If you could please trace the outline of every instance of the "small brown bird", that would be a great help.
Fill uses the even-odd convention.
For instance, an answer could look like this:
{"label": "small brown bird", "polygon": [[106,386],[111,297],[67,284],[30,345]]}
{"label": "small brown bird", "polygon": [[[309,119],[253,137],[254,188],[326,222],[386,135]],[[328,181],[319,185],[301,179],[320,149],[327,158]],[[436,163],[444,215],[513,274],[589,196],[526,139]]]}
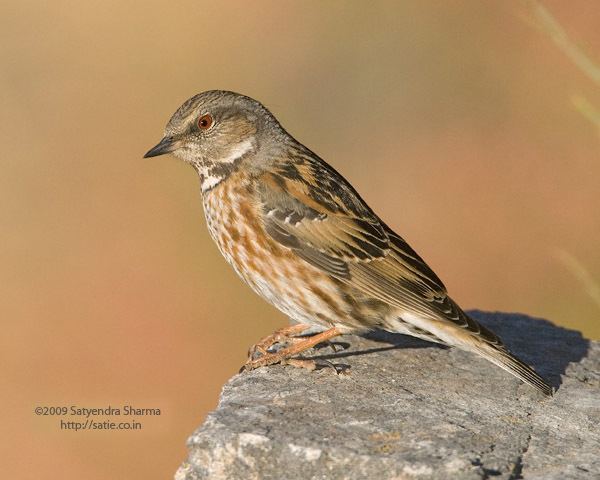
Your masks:
{"label": "small brown bird", "polygon": [[[145,157],[172,153],[194,167],[200,176],[203,205],[209,232],[221,252],[237,273],[253,290],[288,316],[296,324],[273,333],[252,348],[245,370],[289,361],[303,351],[339,335],[380,329],[409,335],[476,353],[547,395],[552,395],[552,388],[532,369],[510,353],[495,334],[468,316],[447,294],[446,288],[438,277],[412,248],[377,216],[348,182],[326,162],[287,133],[271,113],[260,103],[246,96],[226,91],[208,91],[190,98],[178,109],[167,124],[164,137]],[[316,325],[325,330],[309,337],[291,338]],[[287,347],[271,353],[269,347],[285,341]]]}

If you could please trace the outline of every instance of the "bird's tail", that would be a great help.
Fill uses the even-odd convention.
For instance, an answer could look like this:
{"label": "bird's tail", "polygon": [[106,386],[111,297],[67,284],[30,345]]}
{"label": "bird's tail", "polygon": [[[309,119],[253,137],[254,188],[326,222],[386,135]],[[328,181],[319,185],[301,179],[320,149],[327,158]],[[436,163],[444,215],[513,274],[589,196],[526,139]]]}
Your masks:
{"label": "bird's tail", "polygon": [[537,373],[529,366],[509,352],[503,344],[501,339],[491,331],[468,315],[455,303],[449,297],[445,297],[452,308],[453,315],[451,320],[449,317],[440,317],[437,321],[429,318],[425,321],[419,315],[403,312],[388,322],[386,329],[390,331],[414,336],[427,340],[459,348],[479,355],[550,397],[553,393],[553,388]]}
{"label": "bird's tail", "polygon": [[483,342],[479,342],[471,347],[477,353],[496,365],[510,373],[529,385],[535,388],[547,396],[553,395],[553,388],[536,372],[529,366],[506,350],[503,346],[499,346]]}

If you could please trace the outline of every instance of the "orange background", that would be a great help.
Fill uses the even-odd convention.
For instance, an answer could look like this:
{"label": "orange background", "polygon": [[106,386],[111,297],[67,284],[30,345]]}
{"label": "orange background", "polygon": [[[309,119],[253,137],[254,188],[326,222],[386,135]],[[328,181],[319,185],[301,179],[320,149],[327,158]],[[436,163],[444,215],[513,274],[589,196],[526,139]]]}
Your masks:
{"label": "orange background", "polygon": [[[243,362],[247,346],[287,321],[242,284],[220,256],[206,232],[195,172],[173,158],[141,159],[158,140],[170,115],[187,97],[209,88],[232,89],[264,101],[291,133],[342,172],[382,218],[408,240],[444,280],[453,296],[466,308],[525,312],[600,338],[600,129],[588,105],[600,110],[600,89],[586,70],[576,66],[541,27],[527,1],[457,1],[363,2],[201,2],[60,1],[3,2],[0,8],[0,94],[2,101],[0,211],[3,233],[0,243],[1,372],[4,394],[2,451],[4,478],[131,478],[170,478],[186,455],[185,440],[216,402],[221,385]],[[82,432],[60,431],[58,417],[40,417],[33,414],[35,406],[71,405],[99,407],[129,405],[162,409],[161,417],[144,417],[142,431]],[[600,3],[594,0],[544,2],[582,51],[600,59]]]}

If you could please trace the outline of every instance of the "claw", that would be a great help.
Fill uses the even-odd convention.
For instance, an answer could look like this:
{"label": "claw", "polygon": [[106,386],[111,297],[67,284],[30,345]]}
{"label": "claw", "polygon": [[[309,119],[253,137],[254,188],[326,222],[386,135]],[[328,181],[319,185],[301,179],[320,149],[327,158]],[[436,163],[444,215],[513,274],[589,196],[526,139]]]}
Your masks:
{"label": "claw", "polygon": [[337,374],[335,375],[339,375],[340,372],[338,370],[335,364],[328,360],[319,360],[319,366],[321,366],[325,368],[331,368]]}
{"label": "claw", "polygon": [[[274,353],[266,352],[257,359],[253,358],[255,352],[260,349],[264,349],[266,343],[270,342],[272,338],[276,337],[282,333],[278,332],[269,337],[268,341],[264,340],[250,349],[249,354],[251,355],[246,362],[240,369],[240,373],[261,367],[279,363],[292,365],[297,364],[306,368],[307,364],[312,371],[316,366],[315,362],[309,361],[313,364],[307,362],[302,359],[295,359],[291,358],[311,348],[320,343],[326,342],[331,338],[340,335],[339,330],[334,327],[330,329],[307,338],[295,339],[291,341],[291,345],[281,349]],[[301,328],[299,326],[294,326],[295,331]],[[291,330],[291,328],[285,330]]]}

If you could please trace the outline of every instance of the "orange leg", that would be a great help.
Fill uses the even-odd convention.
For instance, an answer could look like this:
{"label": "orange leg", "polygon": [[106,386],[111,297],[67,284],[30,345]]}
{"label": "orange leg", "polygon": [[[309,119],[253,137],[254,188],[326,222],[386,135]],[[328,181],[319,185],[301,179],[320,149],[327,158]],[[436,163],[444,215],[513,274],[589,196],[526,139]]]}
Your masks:
{"label": "orange leg", "polygon": [[248,361],[252,361],[256,353],[258,352],[263,355],[268,354],[268,349],[276,343],[284,343],[289,342],[294,339],[289,337],[299,334],[310,328],[310,325],[304,324],[296,324],[290,326],[284,327],[265,337],[249,349],[248,354]]}
{"label": "orange leg", "polygon": [[[302,340],[298,339],[299,341],[288,347],[280,350],[274,353],[266,353],[255,360],[249,359],[240,371],[249,371],[261,367],[283,362],[291,357],[296,355],[316,345],[327,341],[336,336],[342,335],[336,326],[327,330]],[[289,362],[293,365],[304,366],[297,362]]]}

